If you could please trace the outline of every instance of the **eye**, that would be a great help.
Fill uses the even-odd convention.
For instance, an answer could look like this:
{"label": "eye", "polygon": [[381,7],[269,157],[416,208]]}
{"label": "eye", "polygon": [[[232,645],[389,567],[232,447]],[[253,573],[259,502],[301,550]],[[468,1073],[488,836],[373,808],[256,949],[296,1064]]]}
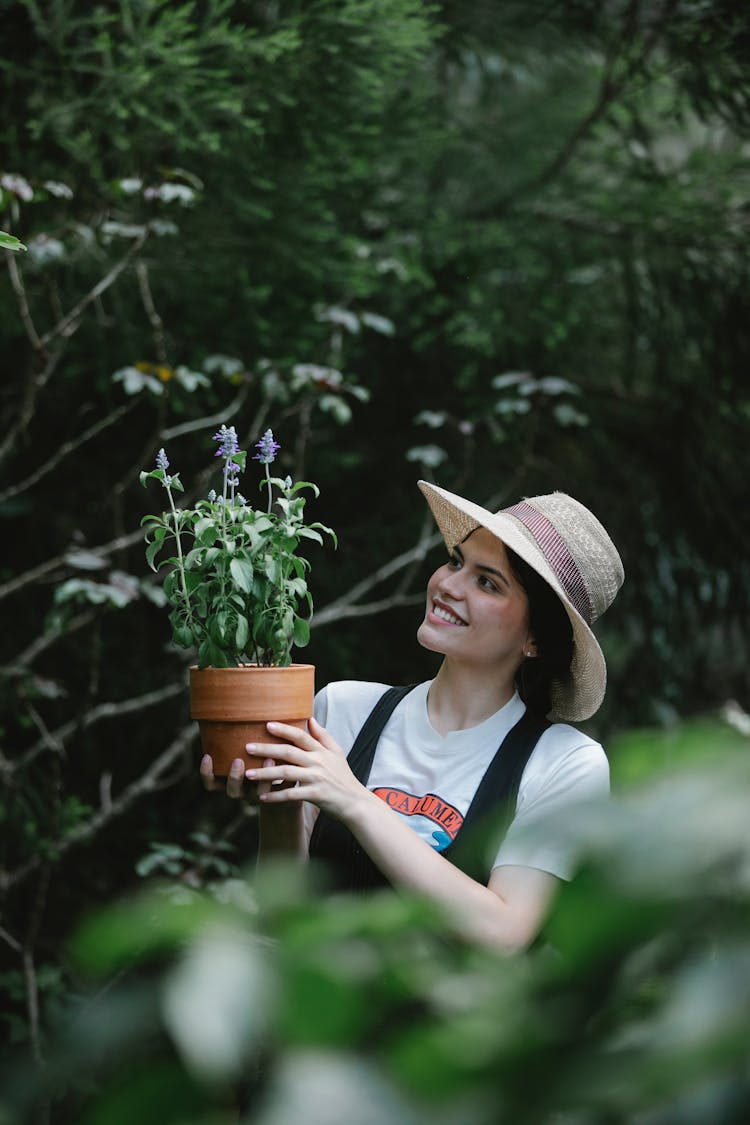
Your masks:
{"label": "eye", "polygon": [[459,556],[454,554],[449,556],[446,565],[452,569],[459,569],[461,565],[461,560]]}
{"label": "eye", "polygon": [[494,582],[486,575],[480,575],[478,578],[478,583],[480,588],[497,593],[498,588]]}

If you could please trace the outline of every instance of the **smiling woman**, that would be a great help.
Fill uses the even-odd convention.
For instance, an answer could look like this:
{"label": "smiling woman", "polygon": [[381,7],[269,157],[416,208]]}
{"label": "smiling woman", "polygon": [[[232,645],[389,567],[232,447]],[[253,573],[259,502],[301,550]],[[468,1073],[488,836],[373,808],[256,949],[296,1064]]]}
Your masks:
{"label": "smiling woman", "polygon": [[[569,724],[592,716],[603,699],[606,681],[605,659],[590,626],[614,599],[624,577],[620,558],[606,530],[587,508],[562,492],[531,498],[495,513],[427,482],[419,482],[450,553],[428,581],[425,614],[416,634],[420,644],[443,657],[435,678],[408,688],[358,681],[332,682],[318,694],[308,732],[269,723],[270,732],[289,741],[272,747],[273,758],[244,775],[259,783],[265,806],[304,803],[308,856],[326,865],[336,888],[356,892],[390,884],[428,896],[453,916],[457,931],[467,939],[510,950],[524,947],[538,935],[558,882],[571,876],[575,851],[560,830],[561,816],[581,801],[603,798],[608,790],[608,764],[602,746]],[[226,784],[230,797],[242,795],[243,769],[237,761]],[[206,788],[217,787],[208,758],[201,766]],[[247,748],[262,755],[262,745]]]}
{"label": "smiling woman", "polygon": [[532,647],[528,598],[524,588],[514,571],[503,543],[484,528],[479,528],[468,536],[461,547],[455,546],[447,562],[434,573],[428,583],[425,618],[417,633],[418,640],[425,648],[442,653],[453,660],[462,659],[469,668],[475,665],[492,677],[493,685],[504,684],[510,699],[519,652]]}

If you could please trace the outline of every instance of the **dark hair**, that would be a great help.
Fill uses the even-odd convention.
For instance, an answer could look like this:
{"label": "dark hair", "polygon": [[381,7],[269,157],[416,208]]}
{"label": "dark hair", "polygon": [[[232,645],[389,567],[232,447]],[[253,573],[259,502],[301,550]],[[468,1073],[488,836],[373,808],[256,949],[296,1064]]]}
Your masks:
{"label": "dark hair", "polygon": [[544,716],[551,710],[551,689],[554,680],[565,681],[568,677],[573,654],[573,634],[571,622],[558,596],[544,579],[511,549],[505,546],[511,568],[527,594],[529,605],[530,630],[535,642],[537,655],[522,662],[516,675],[516,686],[521,697],[531,711]]}

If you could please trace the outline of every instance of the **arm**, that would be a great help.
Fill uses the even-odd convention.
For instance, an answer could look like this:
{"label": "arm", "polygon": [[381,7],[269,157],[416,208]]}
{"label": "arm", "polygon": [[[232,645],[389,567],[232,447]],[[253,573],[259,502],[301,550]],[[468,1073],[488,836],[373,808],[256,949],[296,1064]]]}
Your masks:
{"label": "arm", "polygon": [[286,805],[308,800],[347,825],[374,862],[395,885],[425,896],[444,908],[466,939],[509,951],[525,947],[537,933],[551,901],[557,881],[552,875],[531,868],[507,866],[495,869],[488,888],[470,878],[424,842],[394,811],[353,777],[342,750],[320,724],[311,719],[309,734],[289,726],[272,724],[273,733],[290,740],[288,745],[274,745],[275,764],[247,772],[250,779],[261,783],[282,780],[298,784],[294,788],[270,789],[260,795],[261,804]]}
{"label": "arm", "polygon": [[[259,834],[258,862],[273,856],[279,856],[307,859],[309,840],[317,811],[309,808],[298,803],[279,804],[277,808],[261,802],[258,816]],[[200,767],[201,781],[208,792],[224,790],[231,799],[248,800],[248,788],[245,784],[244,762],[238,758],[232,762],[226,780],[214,778],[212,758],[204,754]],[[251,801],[270,789],[270,782],[261,782],[251,788],[257,791],[250,796]],[[266,758],[263,765],[269,767],[274,765],[274,759]]]}

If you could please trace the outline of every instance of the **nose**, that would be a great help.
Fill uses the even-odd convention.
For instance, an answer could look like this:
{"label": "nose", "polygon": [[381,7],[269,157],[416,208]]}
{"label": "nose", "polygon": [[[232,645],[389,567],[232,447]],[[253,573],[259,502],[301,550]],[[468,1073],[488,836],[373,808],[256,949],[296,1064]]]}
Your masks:
{"label": "nose", "polygon": [[456,570],[446,566],[441,569],[439,576],[438,591],[454,601],[461,600],[463,596],[463,589],[464,583],[463,574],[463,570]]}

